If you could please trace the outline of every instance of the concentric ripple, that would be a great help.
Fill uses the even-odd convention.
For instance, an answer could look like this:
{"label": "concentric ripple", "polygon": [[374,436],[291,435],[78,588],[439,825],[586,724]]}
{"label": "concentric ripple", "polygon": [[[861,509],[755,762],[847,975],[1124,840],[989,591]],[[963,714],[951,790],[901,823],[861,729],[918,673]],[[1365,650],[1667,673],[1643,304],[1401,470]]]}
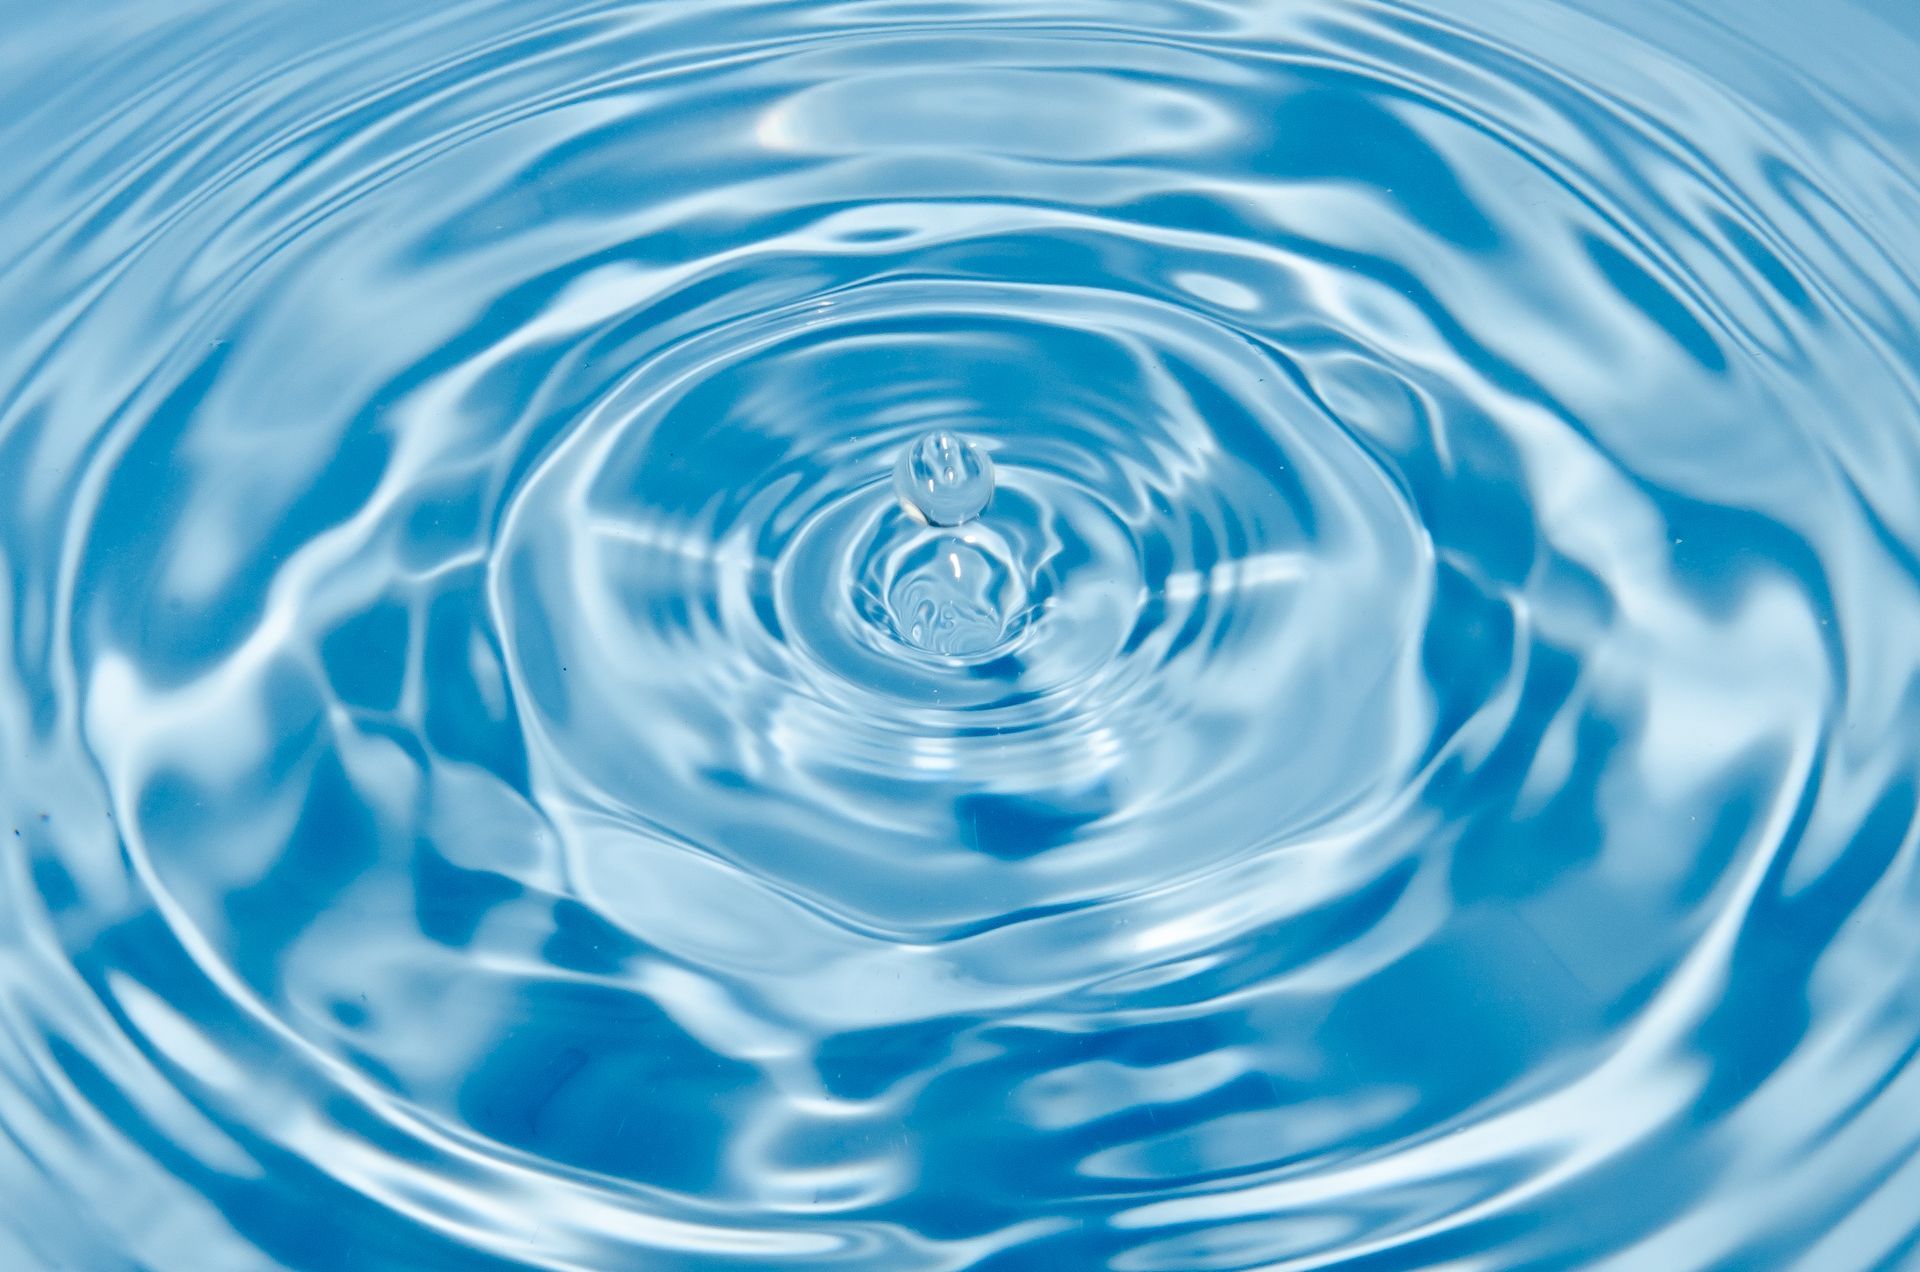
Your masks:
{"label": "concentric ripple", "polygon": [[1920,23],[1895,6],[1514,0],[615,2],[470,0],[428,7],[107,0],[82,13],[12,7],[0,64],[0,798],[0,1268],[1113,1270],[1874,1269],[1920,1268],[1920,404]]}
{"label": "concentric ripple", "polygon": [[[933,940],[998,926],[1034,911],[1112,901],[1300,838],[1397,797],[1420,760],[1418,627],[1431,586],[1417,527],[1385,474],[1308,394],[1278,353],[1176,307],[1082,287],[951,280],[877,282],[718,327],[631,367],[505,499],[489,591],[512,698],[520,707],[546,814],[576,852],[570,873],[618,923],[635,893],[655,905],[629,851],[574,823],[610,819],[616,835],[661,835],[737,865],[758,883],[792,890],[863,930]],[[899,457],[942,419],[998,458],[991,510],[955,531],[902,515],[894,479]],[[1084,392],[1036,395],[1025,379],[1054,357],[1092,372]],[[899,271],[915,249],[896,246],[861,262],[876,274]],[[1276,722],[1318,720],[1311,737]]]}

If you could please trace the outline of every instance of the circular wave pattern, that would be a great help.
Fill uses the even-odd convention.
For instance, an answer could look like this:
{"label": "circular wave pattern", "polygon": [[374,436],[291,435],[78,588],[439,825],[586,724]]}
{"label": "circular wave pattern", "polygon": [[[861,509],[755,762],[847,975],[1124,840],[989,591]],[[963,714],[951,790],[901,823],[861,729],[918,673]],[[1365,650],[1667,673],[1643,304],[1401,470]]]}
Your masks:
{"label": "circular wave pattern", "polygon": [[1907,1267],[1920,1257],[1920,870],[1920,587],[1920,247],[1912,21],[1851,6],[1813,21],[1707,3],[1299,3],[453,3],[422,17],[356,4],[255,9],[212,1],[18,20],[1,111],[0,320],[0,740],[10,837],[0,934],[0,1255],[18,1267],[1208,1269]]}
{"label": "circular wave pattern", "polygon": [[[865,931],[934,941],[997,926],[1029,911],[1113,900],[1291,840],[1402,790],[1427,727],[1397,720],[1394,686],[1419,680],[1413,599],[1426,593],[1417,528],[1387,479],[1270,357],[1230,331],[1167,306],[1076,288],[945,280],[877,283],[731,325],[634,365],[507,499],[490,578],[494,623],[552,818],[608,817],[625,830],[661,834],[798,893]],[[900,456],[943,419],[998,456],[991,509],[960,529],[927,527],[901,509],[893,476]],[[1021,372],[1053,357],[1099,371],[1086,393],[1036,400]],[[573,861],[579,880],[630,875],[632,854],[600,842]],[[1333,666],[1361,677],[1361,693],[1334,700]],[[1274,720],[1324,719],[1310,745]],[[625,886],[595,899],[601,913],[619,914]],[[914,250],[896,248],[881,273],[905,268]]]}

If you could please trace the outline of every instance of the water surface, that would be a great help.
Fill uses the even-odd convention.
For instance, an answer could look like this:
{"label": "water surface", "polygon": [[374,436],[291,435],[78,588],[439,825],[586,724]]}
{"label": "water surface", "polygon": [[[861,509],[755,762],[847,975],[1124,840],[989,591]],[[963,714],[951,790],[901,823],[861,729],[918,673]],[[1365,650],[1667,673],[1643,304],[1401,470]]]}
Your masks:
{"label": "water surface", "polygon": [[1920,19],[1892,0],[1060,0],[455,0],[446,4],[0,3],[0,1265],[10,1269],[685,1270],[1889,1270],[1920,1268],[1920,219]]}

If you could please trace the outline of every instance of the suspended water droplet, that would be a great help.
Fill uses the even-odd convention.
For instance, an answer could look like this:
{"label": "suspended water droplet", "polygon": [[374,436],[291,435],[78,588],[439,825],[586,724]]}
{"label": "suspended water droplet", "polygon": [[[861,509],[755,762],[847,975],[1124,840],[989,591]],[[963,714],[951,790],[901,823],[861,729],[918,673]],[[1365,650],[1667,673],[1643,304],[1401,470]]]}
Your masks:
{"label": "suspended water droplet", "polygon": [[903,452],[894,469],[894,488],[907,511],[935,526],[958,526],[978,517],[990,501],[994,486],[993,464],[985,450],[950,430],[937,430],[922,436]]}

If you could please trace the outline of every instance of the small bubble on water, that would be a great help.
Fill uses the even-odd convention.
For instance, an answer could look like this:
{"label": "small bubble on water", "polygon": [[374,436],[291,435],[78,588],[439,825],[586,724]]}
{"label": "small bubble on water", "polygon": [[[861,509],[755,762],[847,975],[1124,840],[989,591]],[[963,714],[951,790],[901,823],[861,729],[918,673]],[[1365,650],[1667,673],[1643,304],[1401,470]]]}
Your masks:
{"label": "small bubble on water", "polygon": [[989,503],[995,486],[992,460],[980,446],[948,430],[937,430],[920,437],[901,454],[894,471],[894,488],[905,509],[933,526],[959,526],[978,517]]}

